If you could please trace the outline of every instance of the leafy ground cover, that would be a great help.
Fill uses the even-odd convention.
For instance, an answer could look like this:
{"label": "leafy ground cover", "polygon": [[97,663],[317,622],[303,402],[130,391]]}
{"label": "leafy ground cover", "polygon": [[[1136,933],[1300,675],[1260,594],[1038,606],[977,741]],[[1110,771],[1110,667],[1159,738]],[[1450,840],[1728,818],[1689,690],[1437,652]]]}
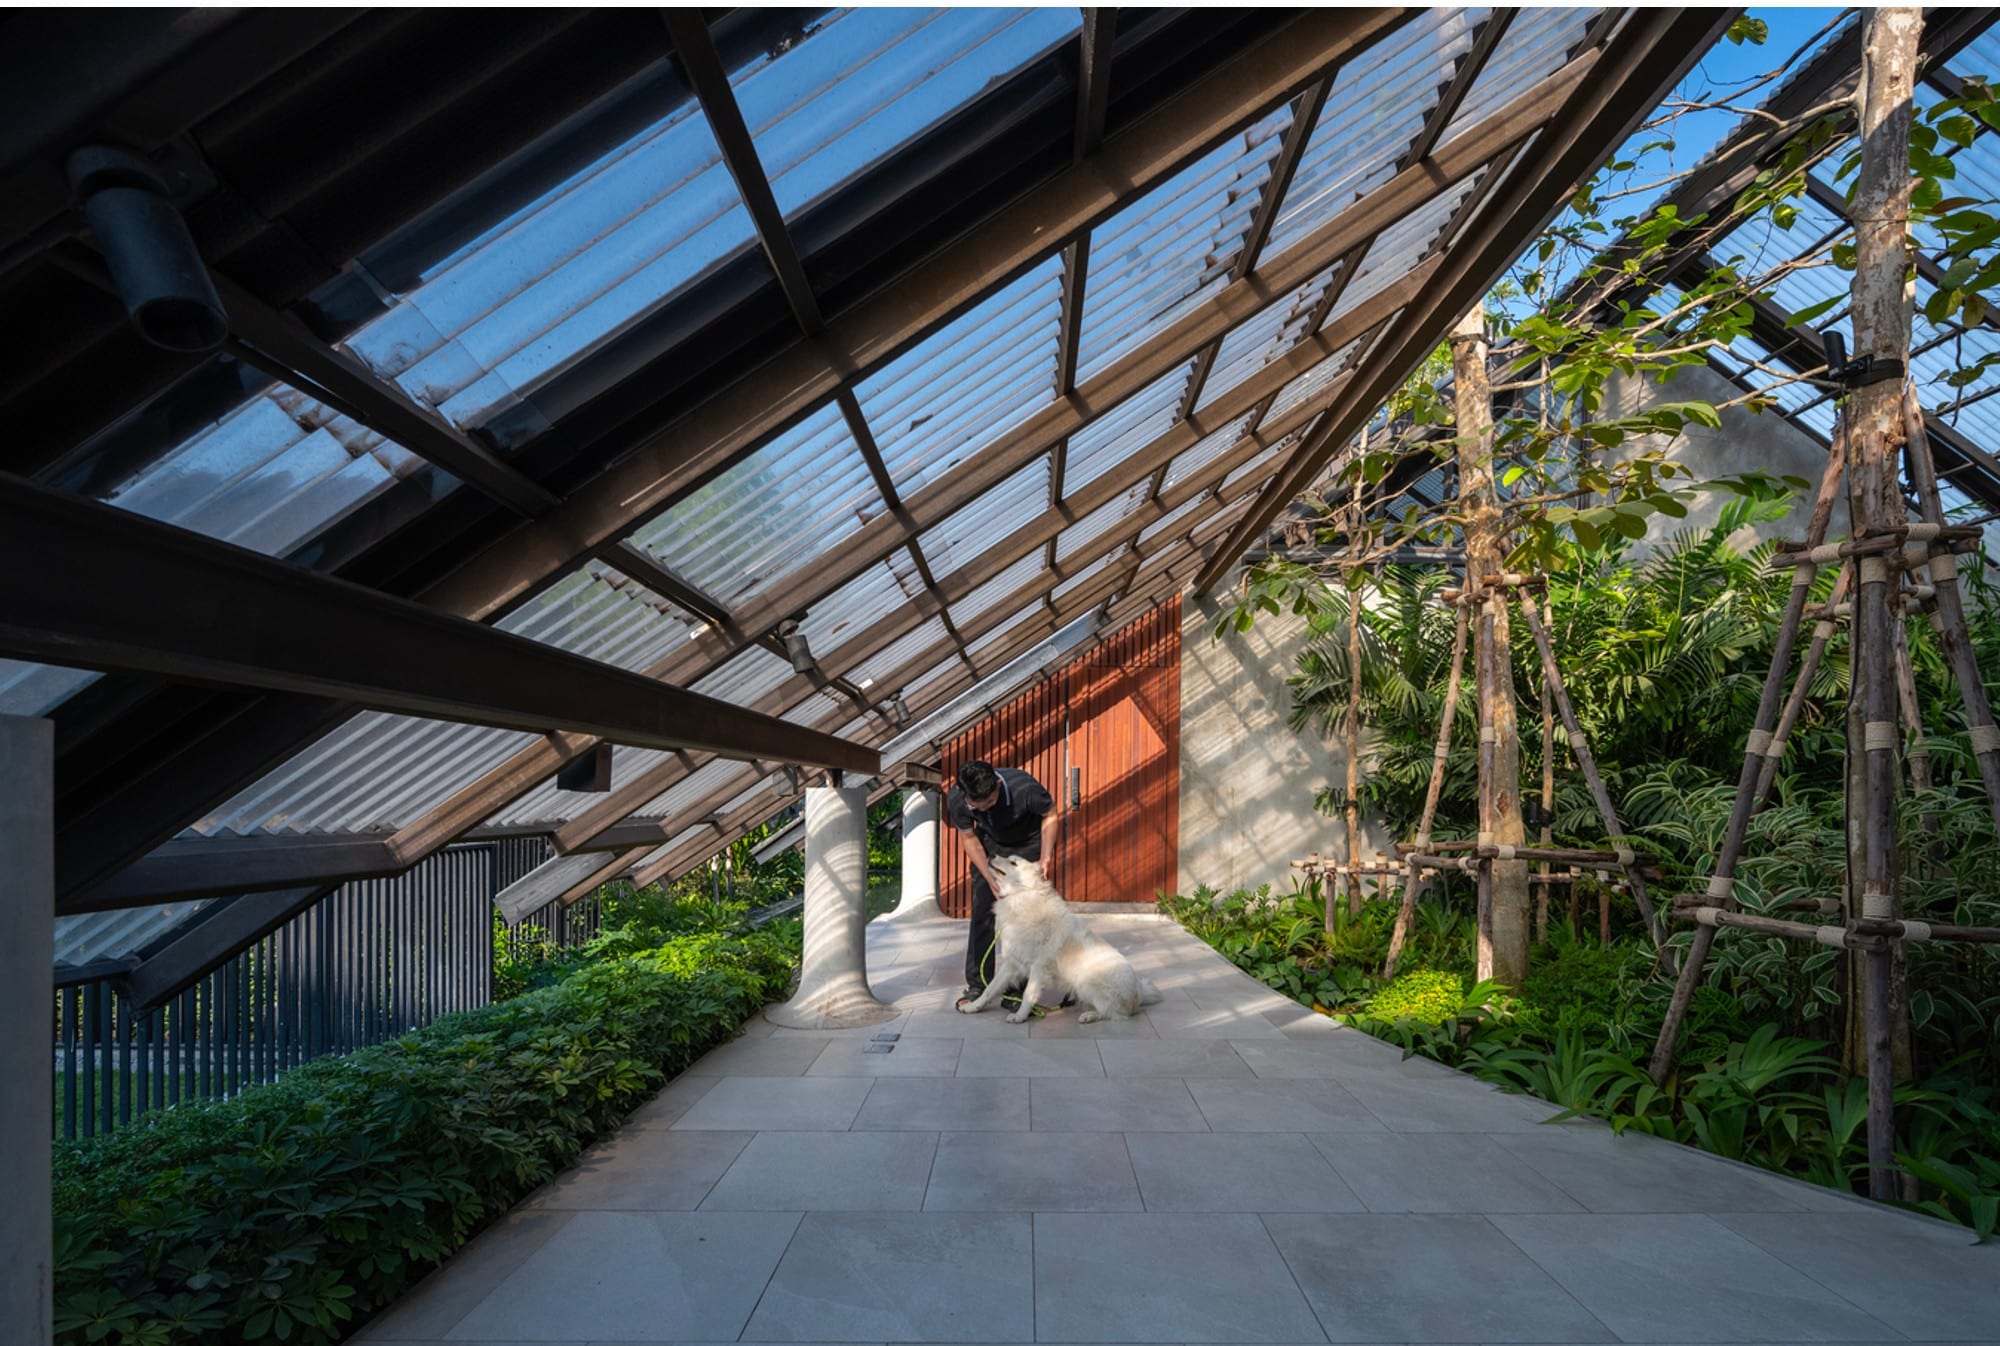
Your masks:
{"label": "leafy ground cover", "polygon": [[453,1015],[376,1048],[312,1063],[222,1103],[171,1109],[102,1138],[58,1144],[55,1156],[56,1325],[61,1346],[337,1341],[628,1115],[635,1106],[785,989],[798,963],[799,928],[789,921],[754,931],[733,927],[729,913],[677,911],[650,900],[589,947],[533,969],[539,984],[483,1009]]}

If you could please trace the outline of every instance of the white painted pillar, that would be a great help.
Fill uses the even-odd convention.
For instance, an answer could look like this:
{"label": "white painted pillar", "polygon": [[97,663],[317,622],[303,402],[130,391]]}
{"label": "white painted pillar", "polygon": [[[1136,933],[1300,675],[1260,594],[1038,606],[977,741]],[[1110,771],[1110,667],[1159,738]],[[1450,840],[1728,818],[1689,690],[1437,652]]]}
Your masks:
{"label": "white painted pillar", "polygon": [[767,1008],[765,1018],[783,1027],[821,1029],[861,1026],[894,1018],[897,1012],[873,998],[865,971],[866,834],[867,790],[814,787],[805,792],[804,952],[799,987],[789,1001]]}
{"label": "white painted pillar", "polygon": [[0,1220],[0,1342],[45,1346],[53,1341],[52,1280],[51,1130],[53,1078],[51,1038],[53,995],[53,894],[52,723],[46,719],[0,716],[0,1022],[11,1026],[0,1038],[0,1192],[6,1193],[7,1212]]}
{"label": "white painted pillar", "polygon": [[938,889],[939,822],[937,796],[931,791],[920,786],[904,791],[902,797],[902,886],[898,908],[879,919],[896,922],[942,918]]}

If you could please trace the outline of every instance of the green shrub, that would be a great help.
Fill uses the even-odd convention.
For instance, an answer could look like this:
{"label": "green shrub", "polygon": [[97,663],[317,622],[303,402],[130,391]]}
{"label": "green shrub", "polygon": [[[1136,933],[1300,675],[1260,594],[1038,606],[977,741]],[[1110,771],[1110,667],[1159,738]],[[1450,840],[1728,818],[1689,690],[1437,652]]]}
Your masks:
{"label": "green shrub", "polygon": [[480,1010],[454,1015],[378,1047],[305,1065],[268,1085],[212,1106],[175,1108],[102,1138],[57,1145],[55,1157],[56,1325],[61,1345],[155,1346],[277,1340],[337,1342],[357,1320],[391,1303],[416,1279],[626,1116],[635,1105],[785,988],[798,962],[796,922],[749,935],[701,934],[580,967],[562,982]]}
{"label": "green shrub", "polygon": [[1418,970],[1402,974],[1375,995],[1367,1010],[1368,1017],[1391,1022],[1407,1019],[1423,1024],[1436,1025],[1457,1016],[1464,1005],[1464,992],[1461,980],[1455,973],[1430,970]]}

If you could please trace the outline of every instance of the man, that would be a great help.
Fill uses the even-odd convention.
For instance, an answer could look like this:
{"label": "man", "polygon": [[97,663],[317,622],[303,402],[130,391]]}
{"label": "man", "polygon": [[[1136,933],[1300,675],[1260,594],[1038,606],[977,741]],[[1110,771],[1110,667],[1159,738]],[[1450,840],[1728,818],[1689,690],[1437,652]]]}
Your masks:
{"label": "man", "polygon": [[1045,854],[1053,854],[1052,839],[1057,820],[1053,797],[1031,774],[1014,768],[995,768],[983,761],[970,760],[958,769],[957,782],[947,794],[946,811],[971,871],[971,919],[965,965],[967,983],[957,1004],[963,1005],[983,992],[996,959],[993,874],[989,861],[994,856],[1009,855],[1040,861]]}

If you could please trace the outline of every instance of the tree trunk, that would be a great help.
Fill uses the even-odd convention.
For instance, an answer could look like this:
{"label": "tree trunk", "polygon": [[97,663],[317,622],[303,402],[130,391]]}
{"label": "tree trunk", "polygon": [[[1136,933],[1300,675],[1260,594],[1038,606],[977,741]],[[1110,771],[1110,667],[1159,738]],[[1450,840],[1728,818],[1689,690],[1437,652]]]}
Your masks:
{"label": "tree trunk", "polygon": [[[1506,588],[1483,586],[1483,581],[1502,574],[1508,548],[1504,518],[1499,507],[1492,468],[1493,426],[1483,308],[1476,305],[1451,335],[1459,485],[1466,563],[1466,594],[1476,596],[1476,682],[1481,740],[1480,840],[1502,845],[1524,845],[1526,838],[1520,814],[1520,747],[1512,672]],[[1493,861],[1488,909],[1482,912],[1478,943],[1477,978],[1518,987],[1527,974],[1530,922],[1526,861]]]}
{"label": "tree trunk", "polygon": [[[1911,103],[1923,14],[1918,8],[1883,8],[1865,15],[1860,107],[1861,167],[1851,214],[1856,222],[1856,269],[1852,287],[1855,357],[1907,364],[1911,318],[1907,225],[1912,182],[1909,170]],[[1895,815],[1900,729],[1894,673],[1894,624],[1901,621],[1896,572],[1881,555],[1857,557],[1848,755],[1863,768],[1850,774],[1849,874],[1864,918],[1892,920],[1901,916]],[[1853,461],[1848,473],[1850,515],[1855,538],[1868,537],[1905,522],[1898,473],[1905,438],[1900,377],[1868,384],[1853,391],[1847,410]],[[1893,1200],[1897,1190],[1893,1153],[1893,1044],[1898,1007],[1887,941],[1877,940],[1860,953],[1869,1102],[1870,1195]]]}
{"label": "tree trunk", "polygon": [[1365,552],[1363,496],[1363,475],[1356,471],[1349,525],[1350,550],[1355,560],[1347,584],[1349,612],[1347,653],[1349,681],[1345,745],[1345,833],[1347,865],[1347,895],[1350,915],[1360,915],[1363,902],[1360,877],[1353,869],[1360,863],[1360,814],[1358,802],[1360,745],[1361,662],[1362,643],[1359,619],[1365,588],[1365,572],[1361,566]]}

